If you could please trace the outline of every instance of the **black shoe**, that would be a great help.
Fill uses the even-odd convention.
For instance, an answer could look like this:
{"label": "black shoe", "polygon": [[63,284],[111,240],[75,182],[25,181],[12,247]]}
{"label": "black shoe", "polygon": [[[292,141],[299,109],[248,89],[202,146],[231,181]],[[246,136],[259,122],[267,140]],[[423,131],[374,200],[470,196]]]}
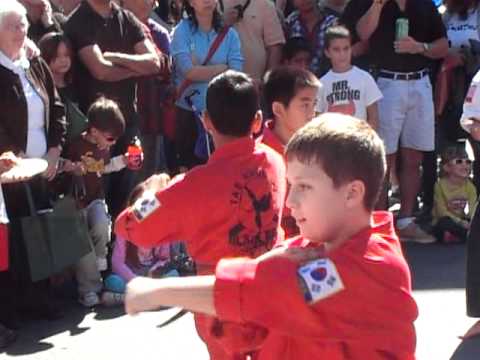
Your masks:
{"label": "black shoe", "polygon": [[16,341],[17,337],[17,333],[14,331],[7,328],[0,324],[0,349],[3,349],[7,347]]}

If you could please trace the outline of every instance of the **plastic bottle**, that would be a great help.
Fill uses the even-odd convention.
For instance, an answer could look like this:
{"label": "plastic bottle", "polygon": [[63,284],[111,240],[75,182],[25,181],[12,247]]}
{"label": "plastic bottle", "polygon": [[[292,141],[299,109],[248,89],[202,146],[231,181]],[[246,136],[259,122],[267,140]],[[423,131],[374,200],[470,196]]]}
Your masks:
{"label": "plastic bottle", "polygon": [[132,140],[127,149],[128,168],[132,170],[140,170],[143,164],[143,158],[144,156],[143,151],[140,140],[136,135]]}

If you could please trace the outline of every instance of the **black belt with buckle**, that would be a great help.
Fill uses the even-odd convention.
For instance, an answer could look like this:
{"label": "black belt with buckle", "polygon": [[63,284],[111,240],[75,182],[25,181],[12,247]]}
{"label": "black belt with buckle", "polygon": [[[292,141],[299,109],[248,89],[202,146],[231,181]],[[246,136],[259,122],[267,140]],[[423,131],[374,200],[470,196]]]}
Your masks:
{"label": "black belt with buckle", "polygon": [[418,80],[422,78],[427,75],[429,74],[428,70],[421,70],[423,71],[413,72],[408,73],[394,72],[380,71],[378,75],[379,77],[391,79],[396,80],[407,80],[405,81],[414,80]]}

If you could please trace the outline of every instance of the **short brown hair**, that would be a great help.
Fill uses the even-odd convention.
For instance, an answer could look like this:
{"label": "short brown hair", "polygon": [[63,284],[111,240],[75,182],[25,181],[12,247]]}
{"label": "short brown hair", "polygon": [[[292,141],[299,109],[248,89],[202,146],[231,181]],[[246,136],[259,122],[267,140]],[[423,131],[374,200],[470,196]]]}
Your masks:
{"label": "short brown hair", "polygon": [[88,128],[95,128],[101,131],[107,132],[118,138],[125,132],[125,122],[124,117],[118,105],[115,101],[108,99],[104,97],[100,97],[91,105],[87,113],[88,123]]}
{"label": "short brown hair", "polygon": [[340,39],[348,39],[351,44],[352,40],[352,39],[350,31],[344,26],[340,25],[336,25],[328,28],[325,33],[324,44],[324,48],[328,50],[333,40]]}
{"label": "short brown hair", "polygon": [[319,116],[297,131],[287,144],[286,155],[287,161],[295,159],[305,164],[311,164],[315,163],[321,166],[324,172],[330,177],[337,188],[352,180],[361,180],[365,186],[364,206],[371,211],[375,205],[384,180],[386,169],[386,157],[383,142],[372,128],[364,121],[342,114],[327,113]]}

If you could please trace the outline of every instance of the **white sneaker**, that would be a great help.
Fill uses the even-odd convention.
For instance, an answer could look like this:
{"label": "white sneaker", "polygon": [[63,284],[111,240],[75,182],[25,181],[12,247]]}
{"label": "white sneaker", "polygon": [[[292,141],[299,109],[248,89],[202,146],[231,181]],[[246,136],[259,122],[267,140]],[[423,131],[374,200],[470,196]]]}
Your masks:
{"label": "white sneaker", "polygon": [[397,232],[401,242],[415,242],[423,244],[428,244],[436,242],[436,238],[423,230],[415,222],[411,222],[408,226],[402,229],[398,229]]}
{"label": "white sneaker", "polygon": [[108,263],[106,258],[97,257],[96,263],[97,265],[98,271],[106,271],[108,268]]}
{"label": "white sneaker", "polygon": [[84,294],[80,295],[79,299],[78,300],[82,305],[89,308],[99,304],[100,302],[100,300],[96,292],[87,292]]}
{"label": "white sneaker", "polygon": [[102,293],[101,298],[101,303],[105,306],[115,306],[122,305],[124,302],[125,298],[125,294],[106,291]]}

